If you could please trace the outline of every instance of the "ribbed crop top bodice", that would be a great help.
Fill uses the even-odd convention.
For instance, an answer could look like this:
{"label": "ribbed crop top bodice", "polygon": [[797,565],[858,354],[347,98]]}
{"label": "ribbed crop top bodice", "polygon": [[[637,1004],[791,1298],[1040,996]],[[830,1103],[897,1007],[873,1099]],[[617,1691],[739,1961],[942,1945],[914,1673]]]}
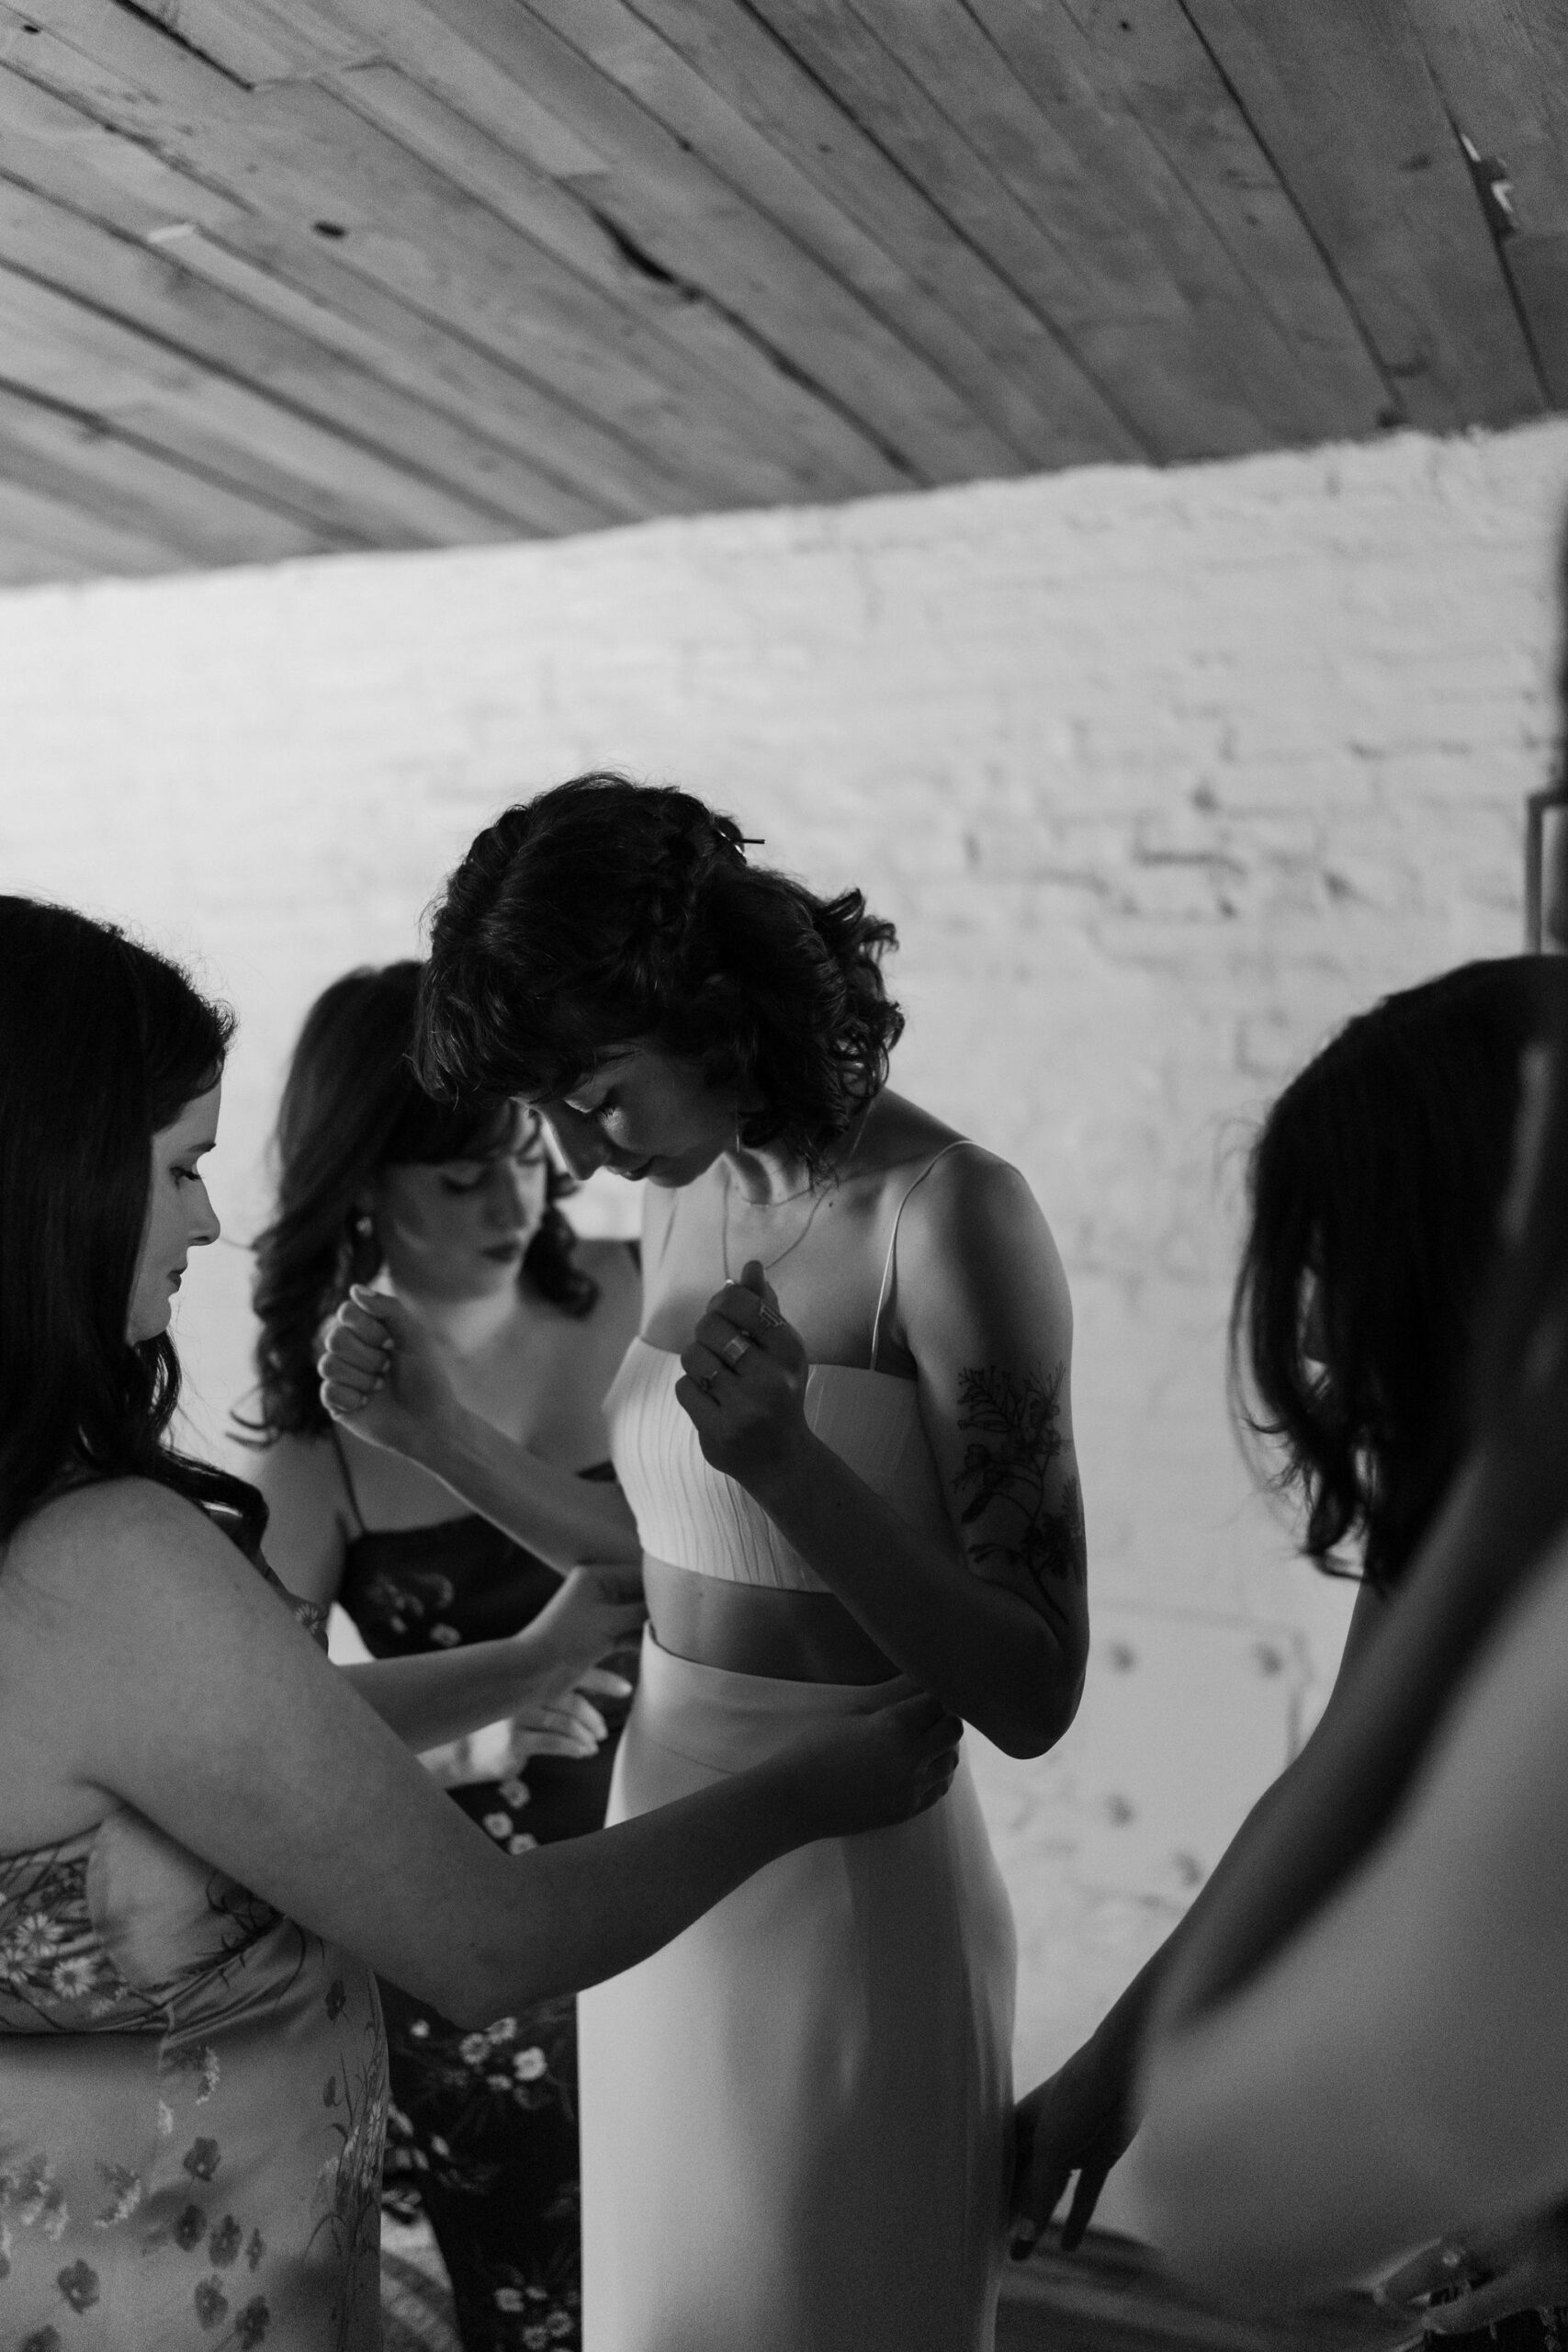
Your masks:
{"label": "ribbed crop top bodice", "polygon": [[[645,1554],[714,1579],[755,1587],[820,1593],[829,1589],[743,1487],[706,1463],[694,1425],[673,1393],[682,1375],[679,1355],[634,1339],[604,1404],[616,1475],[635,1514]],[[908,1524],[945,1534],[950,1522],[921,1421],[915,1381],[874,1370],[828,1363],[808,1370],[805,1405],[807,1425]],[[907,1189],[895,1218],[873,1332],[874,1359],[893,1278],[897,1226],[910,1193],[953,1144],[933,1157]]]}
{"label": "ribbed crop top bodice", "polygon": [[[745,1489],[705,1462],[693,1424],[674,1395],[682,1368],[677,1355],[650,1346],[634,1339],[604,1403],[616,1474],[635,1513],[641,1544],[649,1555],[717,1579],[757,1587],[823,1593],[829,1589]],[[875,1372],[836,1365],[814,1365],[807,1376],[806,1418],[813,1432],[910,1523],[936,1525],[944,1511],[919,1413],[915,1382]]]}

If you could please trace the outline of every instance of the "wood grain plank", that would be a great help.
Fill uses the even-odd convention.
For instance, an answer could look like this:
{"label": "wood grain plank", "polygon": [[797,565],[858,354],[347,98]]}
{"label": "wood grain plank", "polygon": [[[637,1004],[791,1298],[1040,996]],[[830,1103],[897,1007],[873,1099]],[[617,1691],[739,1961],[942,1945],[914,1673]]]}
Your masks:
{"label": "wood grain plank", "polygon": [[[274,399],[285,399],[302,415],[383,461],[395,460],[412,514],[427,487],[440,500],[458,500],[494,525],[512,523],[527,534],[586,526],[605,518],[445,413],[407,396],[301,330],[301,323],[266,315],[180,263],[186,239],[147,247],[13,182],[0,180],[0,249],[9,266],[166,342],[173,348]],[[461,509],[453,504],[443,527],[452,528]],[[440,508],[427,509],[434,527]]]}
{"label": "wood grain plank", "polygon": [[728,390],[729,425],[750,439],[765,430],[772,447],[794,447],[818,473],[819,494],[852,494],[907,486],[905,477],[862,428],[807,385],[780,369],[757,337],[698,288],[633,260],[629,246],[579,193],[544,174],[396,66],[357,68],[333,84],[346,104],[612,299]]}
{"label": "wood grain plank", "polygon": [[1519,230],[1527,234],[1568,232],[1568,9],[1555,0],[1404,0],[1420,47],[1453,122],[1483,153],[1504,163]]}
{"label": "wood grain plank", "polygon": [[384,546],[441,545],[512,536],[511,528],[468,502],[406,475],[391,463],[252,388],[203,367],[186,353],[0,263],[0,332],[9,381],[66,405],[99,411],[159,447],[210,469],[239,487],[257,478],[264,485],[290,484],[292,506],[346,541]]}
{"label": "wood grain plank", "polygon": [[0,533],[0,586],[14,589],[73,584],[95,577],[97,568],[92,563],[74,561],[52,545],[32,536],[18,520],[14,519],[4,533]]}
{"label": "wood grain plank", "polygon": [[1081,373],[1072,354],[976,248],[956,236],[917,184],[903,174],[763,25],[739,8],[695,0],[535,0],[535,5],[608,76],[830,272],[912,348],[920,353],[1024,458],[1048,468],[1067,459],[1055,410],[1060,384],[1077,385]]}
{"label": "wood grain plank", "polygon": [[[302,231],[325,212],[338,230],[337,249],[362,274],[522,367],[534,379],[696,483],[716,503],[789,501],[835,489],[808,454],[768,446],[753,409],[666,337],[648,317],[636,315],[351,108],[334,89],[293,85],[256,92],[247,109],[247,154],[268,216]],[[199,127],[181,127],[192,143],[205,139]],[[219,169],[220,158],[208,154],[206,169]]]}
{"label": "wood grain plank", "polygon": [[[901,459],[910,480],[945,480],[1018,470],[1018,459],[1003,441],[934,370],[814,259],[564,38],[522,0],[329,0],[333,12],[378,29],[409,72],[442,89],[443,61],[456,45],[468,48],[525,89],[598,153],[595,174],[572,175],[571,187],[596,209],[617,221],[659,265],[702,289],[749,327],[783,365],[818,388]],[[1062,405],[1063,430],[1077,435],[1086,454],[1129,453],[1136,445],[1086,379]]]}
{"label": "wood grain plank", "polygon": [[[1376,427],[1391,394],[1350,305],[1177,0],[970,0],[975,18],[1100,189],[1134,220],[1188,300],[1193,329],[1188,370],[1223,401],[1226,378],[1238,378],[1245,396],[1276,434],[1288,438],[1367,433]],[[1026,160],[1018,192],[1032,203]]]}
{"label": "wood grain plank", "polygon": [[326,19],[314,18],[307,9],[277,5],[277,0],[138,0],[144,11],[199,54],[249,85],[327,73],[365,60],[375,51]]}
{"label": "wood grain plank", "polygon": [[[324,87],[281,84],[248,94],[102,0],[62,0],[75,47],[96,51],[74,96],[196,175],[230,190],[291,231],[308,234],[319,220],[342,233],[359,272],[494,353],[686,481],[710,504],[789,500],[842,491],[817,468],[759,445],[754,416],[728,424],[733,397],[682,352],[355,115]],[[199,105],[192,104],[191,71],[204,79]]]}
{"label": "wood grain plank", "polygon": [[847,0],[757,0],[768,22],[841,97],[909,176],[919,178],[956,229],[991,258],[1041,315],[1053,318],[1144,437],[1166,458],[1238,454],[1346,427],[1336,388],[1314,381],[1214,232],[1123,110],[1110,105],[1085,43],[1055,8],[972,9],[956,0],[880,0],[875,9]]}
{"label": "wood grain plank", "polygon": [[398,300],[338,260],[333,244],[310,232],[279,229],[220,190],[17,72],[0,66],[0,166],[23,185],[139,238],[196,230],[178,255],[186,267],[206,274],[267,314],[286,319],[388,381],[470,423],[579,505],[561,507],[557,528],[592,527],[595,522],[696,510],[704,501],[688,478],[672,474],[485,352]]}
{"label": "wood grain plank", "polygon": [[187,220],[213,228],[232,220],[240,210],[232,199],[175,168],[140,141],[118,134],[96,117],[13,67],[0,64],[0,173],[84,213],[138,235],[172,220]]}
{"label": "wood grain plank", "polygon": [[1462,153],[1401,0],[1313,0],[1312,8],[1275,8],[1263,17],[1245,0],[1185,0],[1189,13],[1351,300],[1383,368],[1397,383],[1409,422],[1437,431],[1474,424],[1502,425],[1541,413],[1545,398]]}
{"label": "wood grain plank", "polygon": [[1558,409],[1568,409],[1568,230],[1538,233],[1523,232],[1511,237],[1503,248],[1503,259],[1529,326],[1530,339],[1551,402]]}
{"label": "wood grain plank", "polygon": [[29,551],[46,551],[74,570],[130,575],[154,574],[180,568],[181,555],[169,545],[104,512],[83,508],[49,488],[0,475],[0,547],[13,533]]}
{"label": "wood grain plank", "polygon": [[1501,243],[1501,257],[1552,404],[1568,408],[1568,10],[1556,0],[1492,0],[1481,10],[1471,0],[1404,0],[1424,55],[1454,126],[1503,171],[1513,230]]}
{"label": "wood grain plank", "polygon": [[222,481],[198,474],[117,431],[101,417],[31,399],[0,384],[0,474],[14,481],[28,482],[85,510],[88,508],[167,546],[186,560],[204,564],[228,565],[332,552],[338,543],[298,516],[277,512],[255,496],[245,496]]}
{"label": "wood grain plank", "polygon": [[[249,93],[105,0],[61,0],[51,22],[62,36],[29,72],[191,173],[243,199],[290,232],[309,234],[319,219],[348,232],[355,266],[387,290],[527,375],[541,391],[566,401],[687,486],[687,495],[643,511],[842,495],[846,488],[888,487],[889,470],[863,435],[860,479],[847,484],[788,448],[775,455],[752,415],[727,427],[735,396],[678,348],[350,112],[323,88],[281,84]],[[423,36],[439,51],[453,46],[439,22],[422,20]],[[14,0],[0,0],[0,26],[20,21]]]}

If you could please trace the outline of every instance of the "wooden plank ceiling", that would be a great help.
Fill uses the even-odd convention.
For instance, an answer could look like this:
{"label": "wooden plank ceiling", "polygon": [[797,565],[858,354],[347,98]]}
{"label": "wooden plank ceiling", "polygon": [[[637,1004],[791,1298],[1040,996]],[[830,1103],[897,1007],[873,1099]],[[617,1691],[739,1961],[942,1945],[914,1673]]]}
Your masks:
{"label": "wooden plank ceiling", "polygon": [[0,581],[13,582],[574,532],[650,516],[857,495],[1098,462],[1194,459],[1416,426],[1503,425],[1568,405],[1568,8],[1563,0],[0,0]]}

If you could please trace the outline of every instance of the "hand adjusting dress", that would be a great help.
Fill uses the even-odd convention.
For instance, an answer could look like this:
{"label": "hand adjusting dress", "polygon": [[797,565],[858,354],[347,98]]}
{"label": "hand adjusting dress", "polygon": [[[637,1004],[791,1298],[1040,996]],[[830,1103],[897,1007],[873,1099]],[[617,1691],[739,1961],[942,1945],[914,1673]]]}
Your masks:
{"label": "hand adjusting dress", "polygon": [[[384,2189],[387,2210],[400,2220],[422,2207],[437,2240],[451,2284],[464,2352],[516,2352],[547,2338],[552,2352],[575,2352],[581,2342],[575,2000],[569,1995],[474,2032],[382,1981],[392,2096]],[[482,1518],[468,1513],[428,1525],[391,1530],[366,1526],[347,1459],[334,1427],[332,1432],[357,1532],[346,1546],[339,1600],[377,1658],[423,1654],[518,1634],[561,1589],[559,1574]],[[625,1702],[599,1700],[611,1736],[591,1759],[537,1756],[510,1780],[470,1782],[447,1791],[456,1804],[511,1853],[600,1828]],[[582,1472],[590,1479],[614,1476],[608,1462]]]}
{"label": "hand adjusting dress", "polygon": [[[989,2352],[1005,2222],[1015,1946],[1012,1921],[965,1762],[944,1800],[912,1822],[852,1838],[819,1840],[766,1867],[651,1959],[579,1998],[586,2352]],[[744,1489],[707,1464],[675,1393],[679,1358],[635,1340],[606,1400],[615,1464],[649,1554],[701,1574],[778,1589],[826,1589]],[[829,1684],[739,1674],[687,1661],[660,1648],[650,1633],[612,1786],[610,1821],[640,1814],[767,1758],[809,1724],[874,1708],[912,1683]],[[915,1383],[872,1370],[817,1364],[807,1377],[807,1423],[905,1519],[946,1535],[951,1527],[919,1417]]]}
{"label": "hand adjusting dress", "polygon": [[[376,2352],[380,2343],[378,2195],[386,2098],[386,2048],[373,1977],[357,1960],[288,1919],[123,1805],[94,1829],[47,1847],[0,1856],[0,2342],[7,2352]],[[263,1563],[256,1563],[323,1647],[324,1613],[289,1597]]]}

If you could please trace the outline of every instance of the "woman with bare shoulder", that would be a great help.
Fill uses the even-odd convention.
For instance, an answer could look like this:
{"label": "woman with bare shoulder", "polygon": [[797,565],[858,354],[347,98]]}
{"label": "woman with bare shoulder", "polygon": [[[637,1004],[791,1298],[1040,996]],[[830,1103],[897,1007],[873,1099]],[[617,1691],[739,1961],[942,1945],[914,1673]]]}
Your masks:
{"label": "woman with bare shoulder", "polygon": [[[647,1178],[644,1317],[606,1401],[613,1460],[638,1532],[649,1612],[638,1692],[617,1759],[611,1817],[626,1820],[762,1760],[795,1731],[922,1688],[1015,1756],[1039,1755],[1066,1730],[1080,1693],[1087,1638],[1083,1520],[1070,1433],[1068,1293],[1048,1227],[1021,1174],[885,1085],[901,1020],[879,968],[894,935],[852,889],[828,899],[748,860],[738,826],[689,795],[594,774],[511,809],[478,839],[449,884],[433,931],[418,1060],[428,1086],[513,1092],[537,1105],[570,1167]],[[581,2005],[585,2340],[592,2352],[649,2352],[667,2345],[769,2352],[980,2352],[992,2342],[1009,2174],[1013,1928],[967,1771],[922,1823],[771,1871],[651,1965],[630,1970]],[[325,1397],[367,1437],[410,1453],[527,1542],[547,1530],[559,1497],[541,1467],[462,1412],[407,1317],[358,1291],[328,1337]]]}
{"label": "woman with bare shoulder", "polygon": [[[16,897],[0,899],[0,2339],[38,2348],[91,2341],[125,2352],[193,2352],[220,2342],[275,2352],[375,2352],[380,2341],[377,2256],[387,2054],[375,1977],[474,2029],[638,1963],[754,1871],[804,1840],[901,1822],[946,1791],[958,1726],[927,1698],[817,1729],[784,1756],[615,1829],[511,1856],[446,1799],[414,1754],[519,1711],[541,1671],[533,1633],[335,1671],[316,1639],[322,1611],[285,1590],[260,1551],[266,1505],[254,1487],[170,1447],[179,1370],[166,1326],[191,1251],[219,1234],[199,1164],[214,1145],[231,1022],[164,958],[75,912]],[[601,1521],[587,1516],[575,1558],[592,1557]]]}
{"label": "woman with bare shoulder", "polygon": [[[524,1632],[558,1665],[525,1712],[428,1754],[423,1760],[467,1816],[511,1854],[603,1826],[613,1759],[644,1611],[636,1557],[561,1572],[472,1511],[420,1465],[367,1443],[323,1408],[315,1366],[322,1329],[355,1281],[376,1283],[422,1321],[465,1403],[493,1427],[581,1479],[612,1481],[602,1400],[640,1317],[636,1250],[616,1240],[579,1240],[562,1208],[575,1183],[552,1157],[536,1114],[503,1096],[428,1097],[409,1068],[422,967],[409,960],[344,974],[308,1011],[286,1078],[276,1130],[276,1209],[256,1245],[258,1485],[268,1505],[267,1558],[295,1595],[344,1611],[367,1654],[381,1659],[434,1655]],[[383,2202],[396,2218],[427,2217],[442,2250],[465,2352],[520,2352],[546,2329],[557,2352],[581,2343],[575,2002],[570,1995],[474,2032],[383,1982],[391,2097]]]}

